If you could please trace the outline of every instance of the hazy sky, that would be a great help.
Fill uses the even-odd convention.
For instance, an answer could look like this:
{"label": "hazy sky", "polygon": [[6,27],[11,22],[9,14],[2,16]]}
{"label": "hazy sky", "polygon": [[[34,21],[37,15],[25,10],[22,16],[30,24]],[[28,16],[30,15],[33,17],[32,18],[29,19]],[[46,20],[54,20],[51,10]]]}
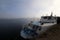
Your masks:
{"label": "hazy sky", "polygon": [[50,15],[51,10],[54,14],[55,16],[55,14],[59,16],[60,10],[60,1],[58,0],[0,0],[0,18],[20,18],[33,17],[40,17],[42,15],[47,15],[45,14]]}

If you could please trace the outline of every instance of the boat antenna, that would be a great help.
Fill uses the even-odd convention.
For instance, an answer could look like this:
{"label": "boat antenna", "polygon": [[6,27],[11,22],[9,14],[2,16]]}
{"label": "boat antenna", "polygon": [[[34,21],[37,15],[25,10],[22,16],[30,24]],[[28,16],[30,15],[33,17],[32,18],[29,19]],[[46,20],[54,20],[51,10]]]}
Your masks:
{"label": "boat antenna", "polygon": [[53,16],[53,12],[51,12],[51,18]]}

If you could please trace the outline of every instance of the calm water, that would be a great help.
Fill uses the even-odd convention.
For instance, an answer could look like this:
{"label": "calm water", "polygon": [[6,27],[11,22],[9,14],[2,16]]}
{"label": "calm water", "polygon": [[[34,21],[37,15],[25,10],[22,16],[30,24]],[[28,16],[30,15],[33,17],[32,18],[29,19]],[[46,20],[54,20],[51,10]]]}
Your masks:
{"label": "calm water", "polygon": [[3,40],[17,40],[22,38],[19,36],[19,34],[21,29],[23,25],[31,21],[31,20],[20,18],[22,19],[0,19],[0,39]]}

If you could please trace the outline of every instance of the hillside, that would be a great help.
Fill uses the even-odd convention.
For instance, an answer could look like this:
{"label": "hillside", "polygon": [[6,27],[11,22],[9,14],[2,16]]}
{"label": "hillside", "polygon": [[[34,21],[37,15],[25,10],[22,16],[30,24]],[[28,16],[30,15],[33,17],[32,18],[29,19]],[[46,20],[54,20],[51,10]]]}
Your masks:
{"label": "hillside", "polygon": [[49,30],[45,31],[47,32],[45,33],[35,40],[60,40],[60,24],[59,24],[52,26]]}

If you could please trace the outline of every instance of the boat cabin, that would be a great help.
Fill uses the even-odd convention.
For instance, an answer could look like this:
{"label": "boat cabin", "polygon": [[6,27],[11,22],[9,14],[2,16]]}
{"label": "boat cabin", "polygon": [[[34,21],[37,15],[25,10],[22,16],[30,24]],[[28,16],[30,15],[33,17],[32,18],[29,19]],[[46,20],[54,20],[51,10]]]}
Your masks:
{"label": "boat cabin", "polygon": [[40,20],[40,22],[45,23],[56,23],[57,19],[56,17],[50,16],[42,16]]}

